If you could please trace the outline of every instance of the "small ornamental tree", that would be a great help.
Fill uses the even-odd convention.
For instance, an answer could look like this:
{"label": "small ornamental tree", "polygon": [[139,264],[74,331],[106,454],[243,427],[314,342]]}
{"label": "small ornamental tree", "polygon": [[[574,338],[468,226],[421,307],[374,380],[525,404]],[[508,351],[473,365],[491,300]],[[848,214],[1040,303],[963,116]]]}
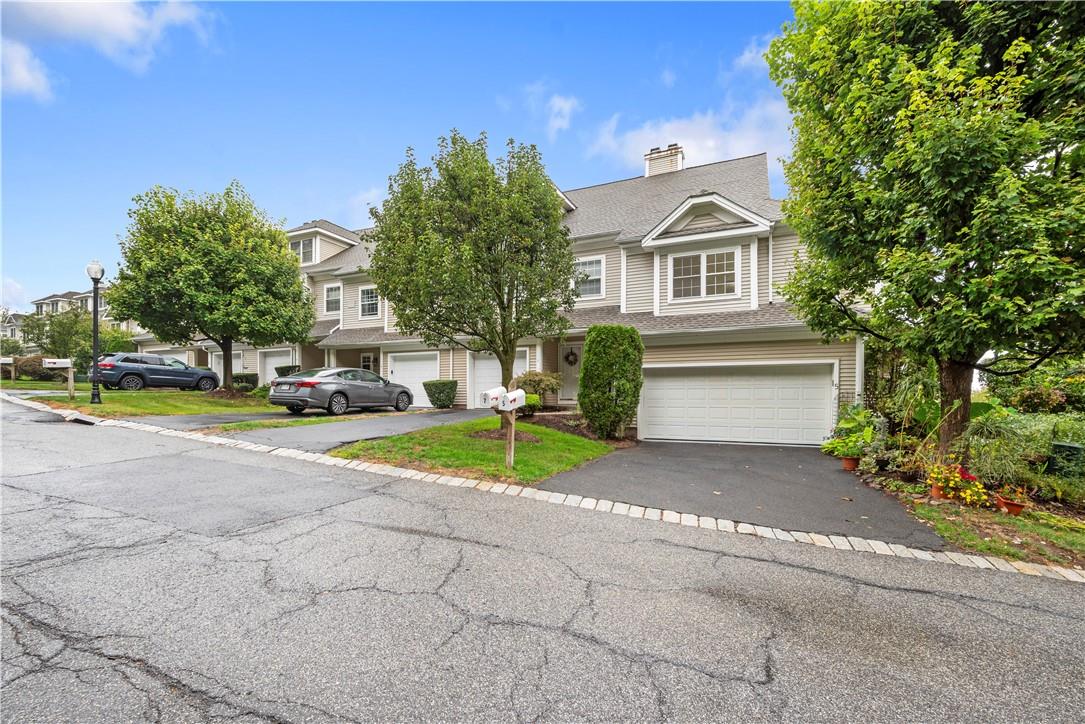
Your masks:
{"label": "small ornamental tree", "polygon": [[794,119],[794,155],[784,166],[792,195],[783,208],[808,251],[783,291],[807,324],[830,340],[856,333],[879,339],[913,357],[930,356],[937,364],[941,406],[940,445],[945,452],[968,424],[974,371],[1003,376],[1034,368],[1048,359],[1085,350],[1085,106],[1081,71],[1085,64],[1085,13],[1076,3],[994,3],[964,2],[844,3],[796,2],[795,19],[771,45],[768,57],[772,78],[780,85]]}
{"label": "small ornamental tree", "polygon": [[45,358],[74,359],[78,358],[82,349],[90,344],[91,330],[91,316],[87,311],[77,308],[71,308],[60,312],[28,315],[23,322],[23,332],[28,342],[38,347]]}
{"label": "small ornamental tree", "polygon": [[[182,195],[175,190],[157,186],[136,197],[127,234],[121,242],[123,263],[117,279],[106,293],[113,317],[134,320],[164,342],[184,345],[196,339],[209,339],[219,346],[225,360],[231,360],[234,342],[245,342],[259,347],[286,342],[299,343],[306,341],[314,319],[314,308],[300,278],[298,257],[290,252],[285,232],[255,204],[236,180],[222,194]],[[224,364],[222,387],[233,389],[232,365]]]}
{"label": "small ornamental tree", "polygon": [[[576,298],[574,261],[559,194],[547,176],[536,147],[508,141],[505,157],[490,161],[485,133],[473,142],[454,130],[448,138],[441,138],[432,168],[418,165],[412,151],[389,182],[389,195],[379,211],[374,208],[374,251],[369,272],[394,312],[398,329],[432,346],[448,345],[493,354],[500,365],[502,386],[510,387],[519,340],[560,336],[569,325],[562,313],[571,309]],[[514,416],[505,414],[501,422],[506,429]]]}
{"label": "small ornamental tree", "polygon": [[623,437],[626,428],[635,417],[643,381],[642,367],[644,347],[639,333],[635,328],[621,325],[594,325],[588,329],[585,339],[579,381],[578,404],[591,430],[601,438]]}
{"label": "small ornamental tree", "polygon": [[0,355],[5,356],[21,355],[23,352],[23,345],[18,339],[6,337],[0,338]]}

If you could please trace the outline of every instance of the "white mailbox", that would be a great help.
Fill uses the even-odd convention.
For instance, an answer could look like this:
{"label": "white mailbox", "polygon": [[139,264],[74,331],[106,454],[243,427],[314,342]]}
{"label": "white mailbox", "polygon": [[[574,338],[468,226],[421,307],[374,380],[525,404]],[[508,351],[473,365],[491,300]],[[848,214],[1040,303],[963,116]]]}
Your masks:
{"label": "white mailbox", "polygon": [[480,401],[481,407],[497,408],[502,398],[506,393],[506,388],[502,386],[498,386],[489,390],[482,392]]}
{"label": "white mailbox", "polygon": [[517,389],[506,393],[501,396],[500,401],[497,408],[502,411],[512,411],[524,406],[526,399],[526,393],[521,389]]}
{"label": "white mailbox", "polygon": [[51,369],[64,369],[71,368],[72,364],[70,359],[53,359],[47,358],[42,360],[44,368]]}

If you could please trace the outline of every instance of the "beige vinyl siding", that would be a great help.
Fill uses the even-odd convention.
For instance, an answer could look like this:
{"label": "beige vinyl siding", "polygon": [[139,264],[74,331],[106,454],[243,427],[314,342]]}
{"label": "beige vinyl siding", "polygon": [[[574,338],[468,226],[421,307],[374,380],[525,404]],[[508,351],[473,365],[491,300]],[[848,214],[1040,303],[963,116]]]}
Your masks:
{"label": "beige vinyl siding", "polygon": [[711,213],[701,213],[692,217],[687,223],[680,227],[682,231],[691,232],[695,232],[700,229],[717,226],[723,222],[720,218]]}
{"label": "beige vinyl siding", "polygon": [[644,364],[740,361],[769,362],[781,360],[837,360],[839,367],[839,399],[842,404],[854,401],[856,390],[856,362],[854,341],[824,344],[816,340],[803,341],[777,341],[670,346],[657,346],[645,347]]}
{"label": "beige vinyl siding", "polygon": [[794,267],[796,252],[802,253],[802,246],[797,235],[773,238],[772,256],[773,260],[772,279],[775,300],[779,298],[779,287],[785,283]]}
{"label": "beige vinyl siding", "polygon": [[654,310],[653,299],[654,288],[652,277],[654,266],[654,255],[650,253],[642,253],[638,254],[628,253],[626,259],[626,312],[646,312]]}
{"label": "beige vinyl siding", "polygon": [[391,305],[385,303],[382,299],[382,312],[386,331],[393,332],[397,332],[395,313]]}
{"label": "beige vinyl siding", "polygon": [[575,307],[584,308],[606,306],[614,306],[620,304],[620,287],[621,265],[620,251],[616,246],[597,250],[587,250],[575,252],[576,259],[604,256],[604,276],[603,283],[604,297],[589,299],[577,299]]}
{"label": "beige vinyl siding", "polygon": [[349,248],[348,245],[325,236],[317,234],[319,237],[318,250],[313,253],[318,256],[317,263],[322,262]]}
{"label": "beige vinyl siding", "polygon": [[749,243],[731,244],[717,241],[708,246],[702,245],[674,252],[673,256],[682,256],[703,251],[710,252],[719,249],[727,249],[737,246],[740,250],[739,255],[738,274],[741,295],[737,297],[719,298],[707,298],[696,300],[669,301],[671,278],[671,253],[660,253],[660,281],[659,288],[660,298],[659,303],[660,315],[689,314],[740,310],[750,308],[751,266],[750,251],[751,247]]}
{"label": "beige vinyl siding", "polygon": [[769,252],[767,239],[760,239],[758,242],[758,305],[764,305],[769,303]]}
{"label": "beige vinyl siding", "polygon": [[379,299],[379,315],[375,318],[359,319],[360,289],[374,286],[372,282],[356,280],[351,282],[344,282],[344,288],[342,324],[343,329],[358,328],[383,328],[385,303],[383,299]]}
{"label": "beige vinyl siding", "polygon": [[242,365],[244,373],[258,372],[258,350],[250,348],[242,350]]}
{"label": "beige vinyl siding", "polygon": [[466,407],[468,390],[467,359],[467,351],[462,348],[451,348],[447,355],[451,363],[451,369],[446,372],[442,366],[442,377],[457,380],[455,403],[456,407]]}

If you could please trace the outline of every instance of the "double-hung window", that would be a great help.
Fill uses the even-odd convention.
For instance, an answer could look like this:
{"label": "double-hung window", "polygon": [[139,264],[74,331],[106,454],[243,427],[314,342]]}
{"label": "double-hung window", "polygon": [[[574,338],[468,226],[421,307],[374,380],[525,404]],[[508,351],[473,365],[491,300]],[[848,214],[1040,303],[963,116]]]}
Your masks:
{"label": "double-hung window", "polygon": [[581,298],[598,298],[604,296],[605,256],[600,256],[576,259],[574,267],[577,277],[577,289]]}
{"label": "double-hung window", "polygon": [[311,264],[314,260],[314,240],[311,238],[307,239],[290,241],[290,250],[297,255],[301,264]]}
{"label": "double-hung window", "polygon": [[361,288],[359,291],[359,319],[370,319],[378,317],[380,313],[379,306],[379,297],[376,288],[371,287],[367,288]]}
{"label": "double-hung window", "polygon": [[671,279],[670,296],[672,300],[684,300],[736,296],[740,294],[740,288],[738,275],[739,265],[739,249],[721,250],[671,256]]}
{"label": "double-hung window", "polygon": [[329,285],[324,288],[324,310],[326,314],[338,314],[341,309],[341,285]]}

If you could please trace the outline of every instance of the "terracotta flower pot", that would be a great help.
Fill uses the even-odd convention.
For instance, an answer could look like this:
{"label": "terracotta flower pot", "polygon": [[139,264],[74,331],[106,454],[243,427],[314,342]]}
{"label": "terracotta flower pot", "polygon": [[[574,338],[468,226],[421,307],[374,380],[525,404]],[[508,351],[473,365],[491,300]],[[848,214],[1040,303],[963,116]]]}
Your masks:
{"label": "terracotta flower pot", "polygon": [[932,483],[930,493],[930,497],[934,499],[945,499],[948,497],[944,494],[942,485],[938,483]]}
{"label": "terracotta flower pot", "polygon": [[996,494],[996,506],[1004,512],[1012,516],[1019,516],[1027,505],[1025,503],[1005,498],[999,494]]}
{"label": "terracotta flower pot", "polygon": [[844,471],[854,471],[857,469],[860,459],[861,458],[855,457],[841,457],[842,462]]}

